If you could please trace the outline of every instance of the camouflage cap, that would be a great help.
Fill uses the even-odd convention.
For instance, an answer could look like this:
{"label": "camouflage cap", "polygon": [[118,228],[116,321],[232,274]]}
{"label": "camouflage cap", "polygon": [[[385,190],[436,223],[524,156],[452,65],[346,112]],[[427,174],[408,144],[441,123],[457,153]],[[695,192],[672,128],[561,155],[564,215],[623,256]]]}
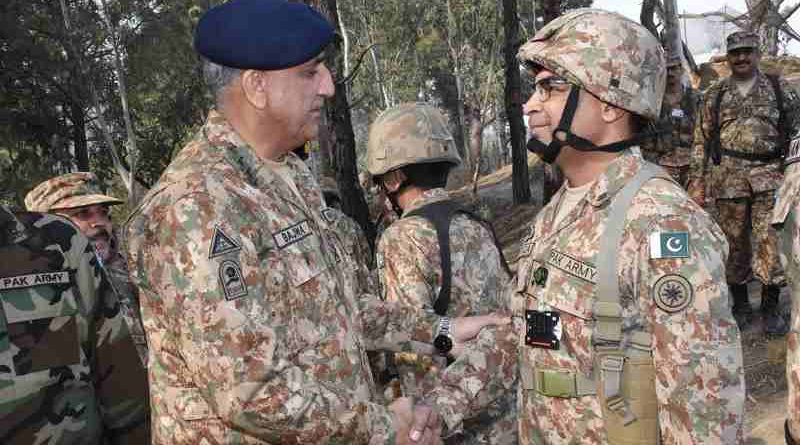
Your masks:
{"label": "camouflage cap", "polygon": [[385,110],[370,127],[367,154],[367,166],[370,174],[376,176],[407,165],[442,162],[459,165],[461,161],[456,149],[453,137],[448,129],[446,119],[436,107],[422,103],[406,103]]}
{"label": "camouflage cap", "polygon": [[28,211],[43,212],[48,212],[56,210],[74,208],[97,204],[103,204],[114,205],[123,203],[125,201],[103,194],[97,178],[92,172],[76,172],[62,175],[52,178],[40,184],[28,193],[25,198],[25,205]]}
{"label": "camouflage cap", "polygon": [[729,52],[735,49],[742,48],[758,48],[760,40],[758,34],[748,31],[737,31],[727,36],[726,41],[726,50]]}
{"label": "camouflage cap", "polygon": [[654,119],[658,118],[666,82],[666,76],[664,51],[658,40],[643,26],[618,14],[598,9],[583,8],[574,10],[554,20],[538,31],[535,36],[521,47],[518,53],[518,59],[527,66],[547,69],[581,87],[603,101],[647,118]]}

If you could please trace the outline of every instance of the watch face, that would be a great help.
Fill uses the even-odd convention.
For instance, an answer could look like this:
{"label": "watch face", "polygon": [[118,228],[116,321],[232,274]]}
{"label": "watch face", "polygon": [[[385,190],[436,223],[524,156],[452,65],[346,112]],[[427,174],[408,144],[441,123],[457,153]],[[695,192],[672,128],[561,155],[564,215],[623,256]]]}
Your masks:
{"label": "watch face", "polygon": [[453,347],[452,339],[448,336],[439,334],[435,339],[433,343],[435,348],[442,354],[446,354],[450,352]]}

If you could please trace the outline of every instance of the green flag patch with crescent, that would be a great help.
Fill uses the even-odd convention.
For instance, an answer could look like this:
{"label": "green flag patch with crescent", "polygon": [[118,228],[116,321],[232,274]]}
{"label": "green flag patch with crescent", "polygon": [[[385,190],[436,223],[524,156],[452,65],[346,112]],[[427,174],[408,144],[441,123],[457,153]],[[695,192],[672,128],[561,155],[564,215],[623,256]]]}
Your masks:
{"label": "green flag patch with crescent", "polygon": [[654,232],[649,235],[650,259],[671,258],[689,258],[689,236],[688,232]]}

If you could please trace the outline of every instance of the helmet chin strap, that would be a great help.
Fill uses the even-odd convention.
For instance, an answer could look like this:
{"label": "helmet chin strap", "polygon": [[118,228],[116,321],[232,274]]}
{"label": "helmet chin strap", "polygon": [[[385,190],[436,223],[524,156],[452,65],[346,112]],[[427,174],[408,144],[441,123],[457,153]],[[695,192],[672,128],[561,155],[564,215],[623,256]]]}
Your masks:
{"label": "helmet chin strap", "polygon": [[393,210],[398,217],[402,217],[403,211],[402,207],[398,203],[397,197],[402,190],[406,187],[407,179],[404,179],[398,186],[394,192],[388,190],[382,182],[380,185],[384,192],[384,194],[389,200]]}
{"label": "helmet chin strap", "polygon": [[628,147],[638,145],[643,141],[653,136],[651,132],[644,132],[625,140],[599,146],[588,140],[575,134],[570,129],[579,103],[580,87],[572,86],[558,126],[552,133],[552,138],[549,144],[545,144],[534,137],[527,142],[527,149],[536,154],[546,163],[553,164],[564,146],[569,146],[577,150],[587,152],[592,151],[619,152]]}

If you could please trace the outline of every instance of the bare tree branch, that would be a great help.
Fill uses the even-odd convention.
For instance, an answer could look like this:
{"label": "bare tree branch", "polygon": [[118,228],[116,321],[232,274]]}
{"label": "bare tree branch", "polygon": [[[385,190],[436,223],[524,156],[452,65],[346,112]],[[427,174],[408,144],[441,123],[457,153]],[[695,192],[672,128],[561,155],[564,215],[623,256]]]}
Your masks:
{"label": "bare tree branch", "polygon": [[378,43],[372,43],[360,54],[355,65],[349,74],[344,78],[336,82],[338,84],[348,84],[352,82],[356,76],[362,63],[364,58],[368,52],[370,52],[373,47],[378,45]]}

